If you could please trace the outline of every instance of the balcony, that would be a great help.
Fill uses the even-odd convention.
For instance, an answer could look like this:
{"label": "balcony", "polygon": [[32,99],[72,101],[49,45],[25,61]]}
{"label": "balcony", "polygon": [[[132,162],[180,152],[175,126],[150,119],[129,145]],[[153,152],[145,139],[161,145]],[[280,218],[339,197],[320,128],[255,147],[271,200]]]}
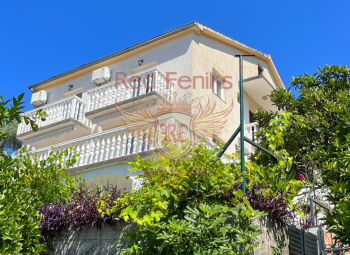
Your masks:
{"label": "balcony", "polygon": [[263,110],[268,111],[278,111],[278,108],[274,105],[272,103],[269,97],[268,97],[275,88],[274,87],[263,75],[260,75],[249,78],[247,78],[243,80],[244,84],[244,90],[258,105],[262,107]]}
{"label": "balcony", "polygon": [[26,125],[25,122],[20,123],[17,130],[17,139],[21,140],[24,145],[30,145],[36,148],[41,148],[50,145],[90,134],[91,134],[91,121],[85,118],[86,103],[80,98],[76,96],[72,96],[30,111],[23,114],[25,116],[34,115],[36,110],[41,109],[45,111],[48,115],[47,119],[45,121],[39,120],[37,121],[38,125],[38,131],[34,132],[30,125]]}
{"label": "balcony", "polygon": [[[245,126],[245,137],[246,137],[255,142],[257,142],[255,135],[255,134],[257,130],[257,123],[255,122],[253,123],[243,125]],[[244,142],[244,154],[247,155],[254,153],[255,147],[247,142]],[[239,138],[238,142],[239,141],[237,145],[236,146],[236,151],[239,152],[241,151],[241,143]]]}
{"label": "balcony", "polygon": [[85,116],[92,121],[92,124],[97,124],[105,129],[113,128],[123,124],[120,117],[120,113],[116,109],[115,105],[116,101],[121,108],[132,110],[133,102],[140,100],[143,104],[155,99],[163,99],[164,97],[169,101],[173,96],[174,88],[174,84],[170,82],[169,83],[168,89],[166,85],[166,76],[156,67],[151,68],[127,77],[122,81],[119,81],[117,85],[113,82],[107,84],[88,91],[88,95],[87,110]]}
{"label": "balcony", "polygon": [[[60,152],[73,146],[75,149],[75,153],[80,155],[75,165],[67,171],[71,174],[73,174],[91,168],[95,168],[104,165],[114,164],[118,163],[131,161],[136,153],[143,157],[154,155],[150,152],[154,149],[153,144],[149,142],[150,139],[141,133],[138,133],[124,127],[120,127],[98,133],[96,133],[61,143],[51,147],[51,146],[35,150],[32,154],[36,154],[39,161],[47,158],[51,151],[56,152]],[[67,158],[63,158],[64,163]]]}

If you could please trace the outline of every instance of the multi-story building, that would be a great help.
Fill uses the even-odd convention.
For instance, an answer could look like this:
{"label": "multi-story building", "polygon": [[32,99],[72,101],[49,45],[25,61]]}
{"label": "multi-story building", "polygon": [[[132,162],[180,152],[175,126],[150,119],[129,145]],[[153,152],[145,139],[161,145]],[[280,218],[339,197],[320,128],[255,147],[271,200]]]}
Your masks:
{"label": "multi-story building", "polygon": [[[188,24],[153,38],[55,76],[30,86],[31,91],[37,98],[40,91],[47,96],[46,100],[33,100],[37,108],[24,114],[31,114],[39,108],[47,112],[48,118],[44,121],[39,121],[39,129],[36,133],[23,123],[18,126],[17,136],[29,149],[36,153],[39,159],[47,157],[51,150],[63,150],[73,145],[80,156],[75,167],[67,170],[72,176],[81,175],[90,185],[103,184],[108,182],[124,186],[130,181],[125,178],[128,173],[128,162],[135,159],[133,154],[137,153],[142,157],[149,157],[156,146],[150,142],[151,138],[145,138],[145,133],[133,131],[126,127],[120,109],[135,113],[133,104],[141,102],[144,108],[147,103],[166,98],[169,102],[175,98],[192,101],[191,110],[194,117],[203,105],[217,105],[213,113],[226,111],[233,103],[232,110],[221,119],[225,124],[220,132],[212,132],[208,140],[225,143],[239,125],[240,102],[239,97],[239,61],[235,54],[254,54],[254,57],[245,58],[243,62],[244,74],[244,111],[247,135],[251,135],[254,126],[252,114],[258,107],[268,110],[276,110],[268,97],[272,90],[284,87],[270,56],[254,49],[196,22]],[[238,152],[241,146],[237,143],[230,147],[228,152]],[[251,152],[251,148],[247,143],[245,150],[246,155]],[[115,102],[120,107],[118,111]],[[134,86],[141,84],[148,86]]]}

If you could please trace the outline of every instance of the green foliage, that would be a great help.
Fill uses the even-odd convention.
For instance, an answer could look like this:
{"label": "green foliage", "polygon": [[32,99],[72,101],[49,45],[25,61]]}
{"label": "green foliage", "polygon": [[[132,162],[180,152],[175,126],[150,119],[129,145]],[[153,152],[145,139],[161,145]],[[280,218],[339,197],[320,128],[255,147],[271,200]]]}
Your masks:
{"label": "green foliage", "polygon": [[[203,145],[199,145],[188,155],[180,160],[169,160],[162,157],[157,160],[146,160],[138,158],[137,162],[130,162],[135,172],[143,172],[139,177],[144,177],[144,186],[138,190],[124,194],[124,197],[117,200],[114,209],[116,211],[124,207],[120,215],[126,221],[131,220],[137,223],[137,230],[128,234],[128,241],[126,246],[120,246],[123,250],[123,254],[247,254],[256,243],[256,236],[261,232],[251,223],[254,219],[266,214],[254,210],[244,197],[241,189],[233,191],[233,188],[242,182],[242,176],[239,163],[225,164],[215,158],[219,149],[212,151]],[[247,190],[256,182],[261,184],[266,182],[272,193],[278,186],[289,187],[286,177],[270,167],[258,166],[253,163],[247,163]],[[286,160],[281,160],[275,167],[275,169],[286,166]],[[233,192],[233,196],[228,196],[229,192]],[[291,200],[294,194],[289,194]]]}
{"label": "green foliage", "polygon": [[283,232],[281,239],[281,240],[278,246],[274,248],[274,249],[271,255],[282,255],[282,250],[285,244],[285,236]]}
{"label": "green foliage", "polygon": [[[70,188],[76,185],[77,179],[71,179],[65,169],[75,163],[75,155],[65,161],[65,166],[56,163],[63,163],[62,158],[63,154],[68,155],[69,151],[67,150],[57,154],[51,153],[48,159],[40,161],[33,155],[20,151],[19,157],[13,158],[6,155],[0,155],[0,254],[38,254],[45,249],[46,245],[41,240],[41,235],[39,229],[39,224],[42,217],[38,211],[39,207],[44,203],[54,202],[58,198],[67,199],[70,194]],[[21,100],[24,94],[12,99],[13,106],[9,108],[5,107],[10,101],[4,102],[0,99],[0,129],[15,120],[19,122],[21,121],[20,115],[23,108]],[[35,129],[35,116],[30,118],[24,118],[25,121],[31,124]],[[0,136],[0,141],[3,141],[7,134],[4,130]],[[45,116],[46,114],[42,112],[38,112],[37,116]]]}
{"label": "green foliage", "polygon": [[273,157],[268,155],[260,150],[257,150],[255,154],[251,157],[252,161],[246,163],[248,166],[246,171],[247,173],[246,179],[250,185],[257,183],[261,186],[265,181],[272,184],[264,191],[267,193],[271,190],[275,195],[279,188],[287,193],[286,202],[293,207],[293,199],[301,189],[303,186],[303,182],[299,180],[296,180],[296,173],[292,168],[293,158],[284,147],[285,143],[284,136],[292,122],[291,117],[292,117],[291,113],[286,112],[282,112],[279,118],[276,116],[270,119],[265,129],[259,132],[260,138],[264,134],[261,144],[264,147],[268,149],[276,155],[279,159],[278,161]]}
{"label": "green foliage", "polygon": [[22,147],[22,142],[16,138],[18,124],[16,121],[12,121],[2,129],[2,132],[6,133],[6,136],[5,136],[3,141],[0,142],[0,151],[5,151],[9,154],[10,154],[19,149]]}
{"label": "green foliage", "polygon": [[[204,203],[200,203],[198,209],[188,207],[184,211],[185,215],[183,220],[179,220],[177,215],[173,216],[167,224],[163,222],[156,224],[160,231],[158,239],[164,242],[159,250],[166,254],[247,254],[252,248],[257,246],[259,243],[251,243],[261,232],[257,230],[257,226],[251,224],[247,221],[246,216],[241,214],[236,210],[227,206],[219,205],[211,205]],[[236,250],[240,250],[240,252],[233,252]],[[243,230],[248,229],[248,231]]]}
{"label": "green foliage", "polygon": [[[279,109],[288,112],[291,116],[289,125],[284,129],[281,135],[284,139],[284,144],[278,145],[277,149],[287,151],[293,158],[292,170],[302,172],[306,177],[306,181],[312,182],[310,167],[317,169],[316,173],[321,174],[315,177],[318,183],[315,188],[328,188],[324,193],[328,193],[327,199],[334,205],[334,210],[326,214],[326,224],[329,231],[336,234],[338,239],[345,243],[350,244],[350,233],[349,229],[350,223],[350,174],[348,164],[349,160],[350,110],[350,69],[346,66],[327,66],[323,70],[319,67],[318,72],[312,75],[304,74],[292,79],[291,86],[299,90],[299,97],[294,96],[290,90],[277,90],[272,92],[271,99]],[[268,128],[270,121],[279,117],[279,113],[266,112],[259,110],[256,114],[257,120],[260,127],[259,137],[263,138],[272,134]],[[264,155],[255,155],[257,163],[270,164],[272,160]]]}

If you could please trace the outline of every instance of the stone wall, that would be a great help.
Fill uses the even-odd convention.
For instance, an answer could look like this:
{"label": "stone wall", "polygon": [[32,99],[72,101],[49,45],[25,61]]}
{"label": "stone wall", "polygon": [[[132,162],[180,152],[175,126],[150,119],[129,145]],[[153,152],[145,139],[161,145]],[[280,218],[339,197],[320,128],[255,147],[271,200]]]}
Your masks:
{"label": "stone wall", "polygon": [[52,250],[45,254],[54,255],[100,255],[121,254],[116,252],[116,247],[111,247],[115,242],[123,237],[123,230],[129,229],[130,230],[136,229],[136,224],[127,224],[123,222],[113,227],[106,225],[102,228],[92,227],[86,231],[86,230],[81,231],[81,232],[74,230],[63,231],[61,235],[56,235],[55,238],[51,239],[49,243],[53,244],[53,252]]}
{"label": "stone wall", "polygon": [[287,225],[277,221],[273,220],[266,216],[260,218],[253,223],[259,226],[260,230],[264,233],[258,236],[259,246],[253,249],[252,255],[269,255],[273,253],[274,248],[279,246],[281,238],[284,233],[285,237],[284,245],[281,253],[284,255],[289,255],[289,246],[288,229]]}
{"label": "stone wall", "polygon": [[[58,235],[50,241],[53,245],[54,250],[45,254],[54,255],[62,254],[67,255],[98,255],[121,254],[116,252],[116,247],[111,247],[115,242],[123,237],[122,231],[127,229],[132,230],[137,228],[135,224],[118,223],[120,224],[113,227],[108,225],[98,229],[95,227],[90,228],[88,231],[84,230],[80,232],[72,230],[64,231],[60,236]],[[288,229],[286,225],[279,222],[274,221],[267,217],[262,217],[254,222],[255,225],[258,225],[263,233],[258,236],[259,246],[253,250],[252,255],[270,255],[275,247],[277,247],[280,243],[281,237],[284,232],[285,236],[285,242],[282,254],[285,255],[289,254],[289,250]]]}

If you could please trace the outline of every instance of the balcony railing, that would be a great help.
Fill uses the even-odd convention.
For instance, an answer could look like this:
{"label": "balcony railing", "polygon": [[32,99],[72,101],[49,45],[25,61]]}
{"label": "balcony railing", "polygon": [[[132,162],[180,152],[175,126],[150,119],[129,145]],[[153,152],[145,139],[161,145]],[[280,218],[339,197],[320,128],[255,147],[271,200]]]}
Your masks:
{"label": "balcony railing", "polygon": [[[151,150],[155,149],[149,141],[149,137],[147,137],[141,133],[137,133],[124,127],[120,127],[109,130],[65,142],[53,147],[48,147],[36,150],[32,153],[36,153],[39,161],[47,158],[51,151],[60,152],[73,146],[75,149],[75,153],[80,155],[76,162],[75,167],[87,165],[124,156]],[[63,158],[63,162],[67,159]]]}
{"label": "balcony railing", "polygon": [[[91,121],[85,118],[86,104],[82,99],[76,96],[72,96],[61,100],[51,104],[46,105],[42,107],[26,112],[22,115],[25,116],[34,115],[35,111],[41,109],[48,114],[47,120],[43,121],[41,119],[37,120],[39,130],[42,127],[50,125],[66,119],[72,118],[90,127],[91,125]],[[25,121],[19,124],[17,131],[17,135],[27,132],[32,130],[31,126],[25,124]]]}
{"label": "balcony railing", "polygon": [[122,81],[119,81],[117,85],[115,82],[111,82],[105,85],[92,89],[87,92],[88,96],[88,103],[87,112],[89,112],[115,103],[116,101],[119,102],[132,98],[144,95],[153,91],[157,92],[163,96],[165,95],[168,101],[172,98],[174,89],[174,85],[171,81],[167,87],[166,77],[158,68],[154,67],[154,68],[131,75],[127,77]]}

